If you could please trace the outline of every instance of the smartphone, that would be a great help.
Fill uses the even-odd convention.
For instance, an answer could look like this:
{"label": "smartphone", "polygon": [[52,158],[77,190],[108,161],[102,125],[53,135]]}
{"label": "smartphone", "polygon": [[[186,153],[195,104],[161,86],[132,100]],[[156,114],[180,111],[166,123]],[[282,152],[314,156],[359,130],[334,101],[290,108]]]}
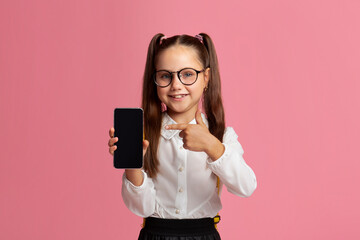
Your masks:
{"label": "smartphone", "polygon": [[118,147],[114,152],[114,167],[121,169],[137,169],[143,167],[143,108],[115,108],[114,111],[114,137],[118,137],[118,141],[114,144]]}

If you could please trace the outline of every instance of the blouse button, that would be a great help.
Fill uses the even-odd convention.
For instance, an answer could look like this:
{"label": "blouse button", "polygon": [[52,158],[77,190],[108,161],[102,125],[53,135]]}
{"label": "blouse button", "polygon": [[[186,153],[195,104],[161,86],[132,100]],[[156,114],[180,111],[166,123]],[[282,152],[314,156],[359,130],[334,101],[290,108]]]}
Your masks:
{"label": "blouse button", "polygon": [[180,188],[179,191],[180,193],[183,192],[183,188]]}
{"label": "blouse button", "polygon": [[180,167],[179,170],[181,173],[183,171],[183,167]]}
{"label": "blouse button", "polygon": [[180,210],[178,209],[176,209],[175,213],[178,214],[180,213]]}

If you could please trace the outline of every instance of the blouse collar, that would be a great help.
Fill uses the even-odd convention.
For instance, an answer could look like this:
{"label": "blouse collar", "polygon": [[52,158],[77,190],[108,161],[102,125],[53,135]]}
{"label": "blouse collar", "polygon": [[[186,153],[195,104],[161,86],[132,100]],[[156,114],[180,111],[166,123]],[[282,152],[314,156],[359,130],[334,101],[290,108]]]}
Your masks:
{"label": "blouse collar", "polygon": [[[177,135],[181,130],[169,130],[165,129],[166,124],[167,125],[174,124],[178,124],[167,114],[166,110],[163,114],[162,121],[161,131],[161,135],[166,139],[170,140],[173,136]],[[208,124],[208,122],[205,116],[205,114],[201,113],[202,118],[206,126],[209,127]],[[196,119],[194,118],[193,120],[188,123],[190,124],[196,124]]]}

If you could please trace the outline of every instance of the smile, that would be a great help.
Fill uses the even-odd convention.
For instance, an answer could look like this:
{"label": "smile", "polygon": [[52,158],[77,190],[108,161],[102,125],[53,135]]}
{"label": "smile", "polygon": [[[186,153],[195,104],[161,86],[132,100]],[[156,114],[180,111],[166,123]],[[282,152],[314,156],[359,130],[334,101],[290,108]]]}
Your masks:
{"label": "smile", "polygon": [[169,95],[170,97],[175,99],[179,99],[183,98],[189,94],[182,94],[180,95]]}

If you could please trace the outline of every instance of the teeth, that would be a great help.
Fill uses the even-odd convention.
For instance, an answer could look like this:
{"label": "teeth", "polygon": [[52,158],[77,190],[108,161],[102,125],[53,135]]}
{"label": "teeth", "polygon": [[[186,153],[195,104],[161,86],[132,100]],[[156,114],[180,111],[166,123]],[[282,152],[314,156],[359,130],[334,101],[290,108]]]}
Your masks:
{"label": "teeth", "polygon": [[171,97],[175,98],[181,98],[185,96],[186,95],[178,95],[174,96]]}

